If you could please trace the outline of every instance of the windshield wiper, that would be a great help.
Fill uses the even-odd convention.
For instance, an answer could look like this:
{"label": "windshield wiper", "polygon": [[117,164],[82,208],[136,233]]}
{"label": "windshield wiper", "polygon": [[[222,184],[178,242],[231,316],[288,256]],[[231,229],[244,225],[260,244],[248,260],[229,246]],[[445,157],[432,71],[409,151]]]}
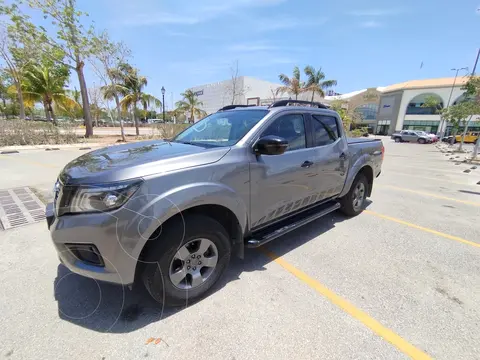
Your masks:
{"label": "windshield wiper", "polygon": [[192,145],[194,146],[205,147],[203,144],[193,142],[185,141],[179,141],[175,140],[171,142],[176,142],[178,143]]}

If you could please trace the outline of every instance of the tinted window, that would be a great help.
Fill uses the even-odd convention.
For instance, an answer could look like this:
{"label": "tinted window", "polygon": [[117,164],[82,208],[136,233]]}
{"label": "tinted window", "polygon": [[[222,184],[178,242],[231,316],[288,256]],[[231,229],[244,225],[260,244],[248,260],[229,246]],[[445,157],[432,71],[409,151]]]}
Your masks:
{"label": "tinted window", "polygon": [[302,115],[298,114],[292,114],[283,116],[275,120],[264,132],[261,136],[273,135],[281,137],[287,140],[289,144],[287,151],[295,150],[307,147],[306,146],[305,133],[304,119]]}
{"label": "tinted window", "polygon": [[337,122],[335,118],[330,116],[314,115],[312,117],[313,121],[314,133],[314,146],[322,146],[330,144],[334,142],[338,139],[339,135],[338,129]]}

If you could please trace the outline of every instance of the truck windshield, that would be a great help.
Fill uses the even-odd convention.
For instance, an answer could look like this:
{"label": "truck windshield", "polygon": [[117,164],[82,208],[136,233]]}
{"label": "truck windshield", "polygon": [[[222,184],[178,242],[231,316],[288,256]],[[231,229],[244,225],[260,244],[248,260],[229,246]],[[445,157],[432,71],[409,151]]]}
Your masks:
{"label": "truck windshield", "polygon": [[257,110],[241,110],[220,112],[210,115],[194,124],[176,136],[172,141],[176,142],[185,143],[202,146],[230,146],[235,144],[267,114],[268,110],[261,109]]}

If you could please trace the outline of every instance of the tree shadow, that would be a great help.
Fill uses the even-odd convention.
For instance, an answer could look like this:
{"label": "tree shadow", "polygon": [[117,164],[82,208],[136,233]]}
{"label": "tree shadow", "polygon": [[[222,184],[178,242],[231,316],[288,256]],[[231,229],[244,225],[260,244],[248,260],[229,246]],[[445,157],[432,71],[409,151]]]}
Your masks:
{"label": "tree shadow", "polygon": [[465,190],[457,190],[462,193],[477,195],[480,195],[480,192],[477,192]]}
{"label": "tree shadow", "polygon": [[[73,273],[60,263],[57,269],[57,276],[54,281],[54,295],[57,302],[59,317],[76,325],[103,333],[129,333],[182,311],[186,307],[172,308],[164,308],[153,300],[142,284],[136,284],[133,290],[117,285],[101,282]],[[271,249],[279,257],[297,248],[334,228],[336,224],[348,218],[337,211],[322,218],[316,220],[273,241],[264,247]],[[239,280],[241,272],[266,271],[265,265],[273,260],[257,249],[245,249],[245,256],[244,261],[233,256],[229,266],[222,278],[210,289],[210,294],[220,290],[228,283]],[[367,200],[367,207],[372,202]],[[208,301],[208,296],[201,301]]]}

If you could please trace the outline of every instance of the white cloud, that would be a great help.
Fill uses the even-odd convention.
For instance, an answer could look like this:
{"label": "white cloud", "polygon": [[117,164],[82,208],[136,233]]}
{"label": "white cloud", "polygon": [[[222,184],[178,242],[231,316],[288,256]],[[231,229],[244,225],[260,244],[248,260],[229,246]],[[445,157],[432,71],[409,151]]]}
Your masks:
{"label": "white cloud", "polygon": [[301,19],[297,19],[289,17],[279,17],[275,18],[268,18],[255,20],[252,26],[255,30],[260,31],[275,31],[287,29],[291,29],[309,27],[323,24],[327,22],[327,18],[320,18],[313,20]]}
{"label": "white cloud", "polygon": [[374,21],[373,20],[369,21],[361,22],[359,25],[364,28],[378,28],[383,26],[383,24],[377,21]]}
{"label": "white cloud", "polygon": [[160,12],[154,8],[159,5],[142,6],[142,0],[138,0],[138,6],[131,6],[122,21],[124,25],[137,26],[171,24],[190,25],[194,25],[202,22],[206,22],[213,19],[229,13],[248,8],[274,6],[285,2],[286,0],[208,0],[194,3],[185,0],[176,2],[173,8],[165,12]]}
{"label": "white cloud", "polygon": [[280,49],[276,46],[268,45],[264,44],[254,43],[249,44],[248,43],[244,44],[237,44],[227,47],[227,50],[234,52],[255,52],[262,51],[275,50]]}
{"label": "white cloud", "polygon": [[396,15],[402,12],[400,9],[382,9],[376,8],[378,9],[370,9],[354,10],[349,12],[348,14],[355,16],[364,17],[362,16],[377,17],[395,15]]}
{"label": "white cloud", "polygon": [[131,15],[124,19],[123,23],[124,25],[139,26],[151,25],[160,24],[172,24],[191,25],[196,24],[200,22],[199,18],[191,16],[185,16],[168,13],[139,13]]}

